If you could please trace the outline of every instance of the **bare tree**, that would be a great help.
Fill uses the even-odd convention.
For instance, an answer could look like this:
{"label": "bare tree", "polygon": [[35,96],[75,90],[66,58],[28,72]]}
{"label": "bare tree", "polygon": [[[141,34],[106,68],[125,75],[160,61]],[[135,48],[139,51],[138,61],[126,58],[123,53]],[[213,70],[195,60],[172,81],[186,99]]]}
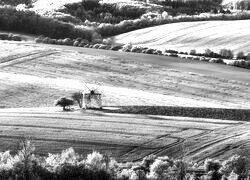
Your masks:
{"label": "bare tree", "polygon": [[76,92],[74,93],[73,93],[71,97],[72,97],[73,100],[77,102],[80,108],[82,108],[83,97],[83,93],[81,92]]}

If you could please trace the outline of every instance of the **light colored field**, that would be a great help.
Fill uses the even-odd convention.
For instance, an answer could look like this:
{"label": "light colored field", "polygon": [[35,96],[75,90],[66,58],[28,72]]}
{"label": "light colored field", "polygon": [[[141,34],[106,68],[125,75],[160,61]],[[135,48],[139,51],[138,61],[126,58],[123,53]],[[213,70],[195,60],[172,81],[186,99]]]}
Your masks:
{"label": "light colored field", "polygon": [[[0,76],[0,95],[2,107],[36,107],[53,106],[54,100],[62,96],[68,96],[75,91],[83,91],[87,89],[86,86],[97,88],[103,95],[103,102],[106,106],[129,105],[164,105],[181,106],[204,107],[249,108],[249,96],[250,92],[249,83],[250,71],[212,64],[183,61],[178,59],[160,56],[151,56],[140,54],[127,53],[70,47],[64,46],[56,46],[40,45],[24,43],[12,44],[14,43],[3,42],[0,45],[4,47],[2,52]],[[3,53],[12,51],[12,56]]]}
{"label": "light colored field", "polygon": [[246,53],[250,53],[250,20],[240,20],[236,21],[214,21],[192,22],[185,22],[179,23],[169,24],[153,27],[142,29],[119,35],[113,38],[115,43],[124,44],[131,43],[134,45],[149,47],[165,50],[166,49],[172,49],[180,51],[188,52],[192,49],[196,49],[198,52],[203,53],[205,49],[209,48],[215,52],[219,52],[219,50],[225,48],[233,50],[236,53],[242,51]]}
{"label": "light colored field", "polygon": [[[120,160],[128,161],[140,159],[149,154],[162,155],[170,155],[176,157],[184,154],[188,154],[187,158],[199,161],[209,156],[220,156],[222,159],[229,156],[226,147],[230,145],[235,153],[234,146],[241,146],[241,150],[249,151],[249,140],[250,134],[248,130],[250,128],[250,124],[246,122],[223,121],[208,119],[184,118],[159,116],[119,115],[98,112],[98,114],[88,111],[61,112],[61,108],[48,108],[44,110],[40,108],[27,109],[23,109],[0,109],[0,137],[1,141],[0,152],[16,146],[19,138],[24,137],[30,137],[35,144],[37,153],[42,154],[60,152],[63,148],[74,147],[78,153],[89,153],[94,149],[103,152],[111,154]],[[211,149],[211,146],[219,149]],[[226,148],[223,152],[220,150]]]}

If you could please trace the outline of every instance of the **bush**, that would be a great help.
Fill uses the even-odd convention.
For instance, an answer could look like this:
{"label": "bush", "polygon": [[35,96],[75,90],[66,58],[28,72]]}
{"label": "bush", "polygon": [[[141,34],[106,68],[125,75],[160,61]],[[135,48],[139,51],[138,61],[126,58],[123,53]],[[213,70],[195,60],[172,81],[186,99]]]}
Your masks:
{"label": "bush", "polygon": [[131,52],[140,53],[142,52],[142,48],[140,47],[133,47],[131,50]]}
{"label": "bush", "polygon": [[155,50],[153,49],[148,49],[144,52],[147,54],[154,54]]}
{"label": "bush", "polygon": [[122,46],[111,46],[111,50],[116,51],[120,50],[121,48],[122,50]]}
{"label": "bush", "polygon": [[69,46],[73,45],[73,41],[69,38],[66,38],[62,40],[62,44],[65,45],[69,45]]}
{"label": "bush", "polygon": [[174,57],[178,57],[178,54],[171,53],[169,56]]}
{"label": "bush", "polygon": [[79,46],[80,42],[78,41],[74,41],[73,44],[73,46],[77,46],[75,47]]}
{"label": "bush", "polygon": [[178,54],[178,51],[172,50],[168,49],[170,50],[165,50],[166,53],[169,53]]}
{"label": "bush", "polygon": [[208,61],[211,63],[215,63],[224,64],[224,61],[220,58],[213,58]]}
{"label": "bush", "polygon": [[93,45],[93,48],[97,49],[102,45],[100,44],[97,44]]}
{"label": "bush", "polygon": [[132,46],[130,43],[129,44],[125,44],[122,48],[122,51],[127,52],[131,52]]}
{"label": "bush", "polygon": [[236,173],[239,177],[239,179],[242,179],[247,178],[248,172],[250,168],[250,161],[246,157],[237,155],[235,155],[230,158],[222,163],[222,166],[220,170],[224,175],[229,176],[230,176],[231,171],[232,172]]}
{"label": "bush", "polygon": [[8,40],[9,36],[9,35],[5,33],[1,33],[0,35],[0,39],[3,40]]}

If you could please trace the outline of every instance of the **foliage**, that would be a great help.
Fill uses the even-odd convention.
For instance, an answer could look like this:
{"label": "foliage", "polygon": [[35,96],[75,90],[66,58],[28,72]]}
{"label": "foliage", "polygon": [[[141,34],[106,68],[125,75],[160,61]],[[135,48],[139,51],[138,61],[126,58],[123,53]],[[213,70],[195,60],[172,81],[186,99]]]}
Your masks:
{"label": "foliage", "polygon": [[[218,12],[217,9],[222,7],[220,7],[222,0],[212,0],[214,1],[208,0],[198,1],[194,0],[182,1],[178,1],[166,0],[160,3],[163,5],[164,5],[169,12],[174,15],[180,13],[192,15],[194,14],[213,11],[214,12]],[[167,7],[173,7],[168,9]]]}
{"label": "foliage", "polygon": [[15,35],[11,33],[0,33],[0,40],[8,40],[12,41],[10,40],[17,41],[21,41],[22,39],[19,35]]}
{"label": "foliage", "polygon": [[[104,155],[94,151],[85,158],[77,153],[71,148],[64,150],[58,154],[50,154],[46,157],[41,157],[34,154],[35,150],[34,146],[30,141],[24,140],[22,142],[21,148],[16,155],[11,155],[9,151],[4,152],[0,152],[0,179],[11,179],[13,178],[23,180],[35,179],[48,180],[64,180],[68,179],[77,180],[123,180],[125,179],[130,180],[176,180],[191,179],[187,172],[188,169],[194,167],[192,163],[188,163],[182,160],[174,160],[166,156],[162,157],[157,157],[153,155],[145,157],[142,161],[136,162],[119,163],[107,155]],[[233,156],[221,164],[220,162],[211,160],[206,160],[204,166],[207,172],[206,178],[214,180],[216,175],[220,178],[222,174],[229,179],[233,179],[236,177],[245,178],[249,169],[249,162],[245,157],[237,156]]]}
{"label": "foliage", "polygon": [[113,3],[105,3],[99,4],[101,3],[93,1],[88,1],[84,2],[85,1],[77,3],[70,4],[66,4],[64,8],[58,11],[68,14],[69,14],[82,20],[83,21],[87,20],[93,22],[108,23],[115,24],[120,22],[124,20],[134,19],[141,18],[139,17],[145,13],[146,13],[147,8],[142,8],[138,6],[127,5],[125,6],[119,6],[119,4]]}
{"label": "foliage", "polygon": [[0,0],[0,5],[11,5],[16,6],[20,4],[31,5],[32,5],[32,0]]}
{"label": "foliage", "polygon": [[227,176],[229,176],[231,172],[235,173],[236,174],[241,178],[245,178],[247,177],[250,166],[250,161],[246,157],[237,155],[235,155],[230,158],[222,163],[222,167],[221,167],[220,171]]}
{"label": "foliage", "polygon": [[63,107],[64,112],[66,109],[66,107],[68,107],[74,104],[74,101],[70,99],[63,97],[59,98],[58,100],[56,100],[55,104],[56,106],[60,106]]}
{"label": "foliage", "polygon": [[94,32],[94,31],[88,28],[80,26],[75,26],[69,23],[62,22],[55,19],[40,16],[31,11],[24,11],[16,10],[16,8],[3,6],[5,7],[0,7],[0,29],[2,30],[11,31],[15,31],[32,34],[41,35],[41,34],[52,38],[67,38],[65,37],[74,38],[81,37],[90,40],[92,40]]}

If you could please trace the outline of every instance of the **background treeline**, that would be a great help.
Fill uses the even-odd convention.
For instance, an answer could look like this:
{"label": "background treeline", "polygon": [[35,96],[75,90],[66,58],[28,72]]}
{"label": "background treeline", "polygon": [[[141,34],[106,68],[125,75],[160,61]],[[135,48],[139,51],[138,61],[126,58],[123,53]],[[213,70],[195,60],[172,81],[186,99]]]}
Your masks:
{"label": "background treeline", "polygon": [[44,35],[48,36],[52,38],[62,38],[66,37],[75,38],[80,37],[86,39],[91,40],[94,33],[94,31],[93,30],[82,27],[76,27],[73,25],[69,23],[65,23],[51,18],[46,17],[42,17],[31,11],[19,11],[12,7],[8,7],[4,6],[0,8],[0,29],[2,30],[9,31],[13,31],[33,34],[38,35]]}
{"label": "background treeline", "polygon": [[100,2],[92,1],[83,2],[70,4],[65,5],[65,8],[64,8],[58,11],[68,14],[69,14],[82,20],[83,21],[87,20],[93,22],[111,23],[114,24],[119,23],[120,21],[139,18],[142,14],[146,13],[146,8],[143,8],[135,6],[120,6],[114,3],[112,4],[105,3],[103,4],[98,3]]}
{"label": "background treeline", "polygon": [[179,13],[182,13],[190,15],[195,14],[207,12],[212,12],[210,11],[217,13],[218,11],[218,9],[222,9],[221,5],[222,1],[223,0],[204,0],[200,1],[194,0],[182,1],[178,1],[166,0],[160,3],[166,8],[167,7],[172,7],[169,9],[167,9],[170,14],[175,15]]}
{"label": "background treeline", "polygon": [[9,5],[16,6],[20,4],[32,5],[30,4],[32,4],[32,0],[0,0],[0,5]]}

